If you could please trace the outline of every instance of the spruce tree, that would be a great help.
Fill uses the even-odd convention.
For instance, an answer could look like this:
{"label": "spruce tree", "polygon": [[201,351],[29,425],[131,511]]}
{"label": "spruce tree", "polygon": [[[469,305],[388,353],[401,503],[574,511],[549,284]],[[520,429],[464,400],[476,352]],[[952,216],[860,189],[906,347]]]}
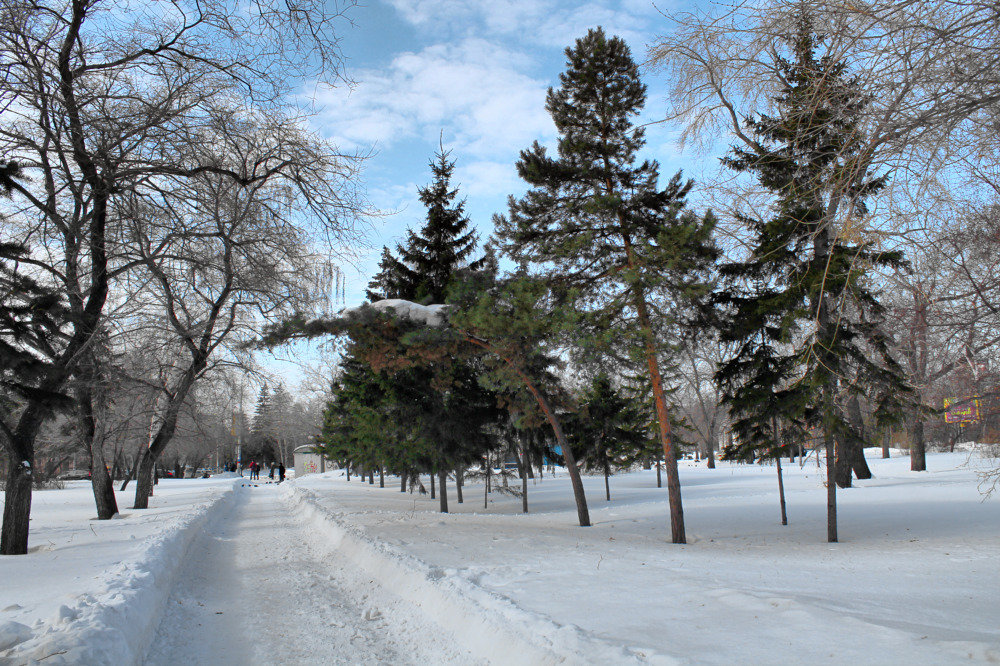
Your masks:
{"label": "spruce tree", "polygon": [[374,301],[386,298],[400,298],[426,304],[446,302],[449,284],[455,273],[462,268],[479,269],[484,259],[470,262],[469,258],[475,250],[477,243],[476,233],[469,229],[469,220],[464,211],[465,201],[457,200],[458,190],[451,187],[455,161],[449,160],[450,152],[442,149],[429,164],[433,175],[432,183],[418,190],[420,200],[426,208],[426,220],[419,233],[408,229],[406,243],[397,245],[398,258],[384,247],[379,272],[369,285],[368,299]]}
{"label": "spruce tree", "polygon": [[625,396],[614,387],[606,373],[596,377],[581,396],[577,412],[568,420],[567,427],[578,459],[582,461],[585,469],[603,474],[607,501],[611,499],[610,495],[609,476],[618,470],[628,468],[643,455],[648,440],[647,431],[647,417],[640,403]]}
{"label": "spruce tree", "polygon": [[511,199],[509,216],[496,218],[506,254],[564,289],[567,299],[582,315],[575,335],[578,352],[588,357],[612,356],[630,363],[648,377],[655,403],[660,442],[666,459],[673,543],[685,543],[683,510],[664,375],[670,371],[670,357],[690,299],[704,293],[706,280],[717,253],[710,239],[715,222],[710,214],[700,216],[685,209],[685,198],[692,185],[676,174],[662,190],[659,184],[659,167],[655,161],[639,161],[638,154],[645,142],[643,129],[633,125],[646,100],[646,90],[626,43],[618,37],[609,38],[598,27],[566,50],[567,69],[560,77],[561,86],[548,92],[546,105],[559,133],[557,156],[551,157],[539,143],[522,152],[517,172],[533,188],[520,200]]}
{"label": "spruce tree", "polygon": [[843,63],[816,55],[823,42],[815,33],[808,15],[802,13],[794,34],[787,36],[790,58],[779,57],[777,63],[782,90],[774,100],[779,113],[747,121],[756,142],[750,147],[734,148],[724,162],[735,171],[753,174],[774,197],[768,218],[745,215],[737,217],[754,235],[747,259],[721,267],[729,285],[719,300],[728,313],[721,328],[722,340],[741,344],[735,357],[720,366],[716,377],[734,420],[734,429],[745,452],[772,455],[779,444],[776,415],[790,423],[816,428],[826,449],[828,506],[828,541],[837,542],[835,441],[852,431],[852,425],[836,407],[839,393],[883,396],[876,415],[883,420],[897,417],[910,392],[876,324],[884,312],[864,277],[875,267],[900,265],[899,253],[877,251],[851,228],[865,216],[867,199],[884,187],[887,178],[871,174],[858,118],[866,103]]}
{"label": "spruce tree", "polygon": [[[434,178],[430,184],[418,190],[419,198],[426,208],[426,220],[418,232],[409,229],[405,243],[397,245],[397,257],[384,247],[379,272],[369,284],[368,298],[373,301],[388,298],[398,298],[425,304],[447,302],[449,286],[460,270],[479,270],[488,257],[469,261],[477,246],[477,238],[464,211],[464,201],[458,199],[458,190],[451,185],[455,163],[442,148],[429,164]],[[419,433],[413,441],[431,440],[438,443],[437,457],[429,462],[427,471],[438,474],[441,487],[441,511],[447,512],[447,495],[444,489],[448,471],[471,457],[465,449],[474,450],[481,444],[482,405],[493,400],[476,382],[476,362],[439,358],[431,368],[413,367],[393,374],[394,395],[402,396],[405,402],[397,407],[405,408],[410,423],[419,425]]]}

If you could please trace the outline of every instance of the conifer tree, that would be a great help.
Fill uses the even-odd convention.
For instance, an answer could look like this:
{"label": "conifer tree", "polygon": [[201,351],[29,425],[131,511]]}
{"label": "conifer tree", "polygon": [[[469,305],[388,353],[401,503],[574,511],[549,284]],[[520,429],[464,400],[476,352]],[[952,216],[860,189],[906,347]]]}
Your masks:
{"label": "conifer tree", "polygon": [[[398,258],[384,247],[379,272],[369,284],[368,297],[372,301],[388,298],[398,298],[426,304],[447,302],[449,285],[460,270],[478,270],[488,258],[469,261],[477,246],[477,238],[464,211],[464,200],[458,200],[458,190],[451,185],[455,162],[449,159],[450,153],[442,148],[429,164],[434,178],[430,184],[418,190],[419,198],[426,208],[426,220],[418,232],[409,229],[406,242],[397,246]],[[475,362],[440,358],[431,369],[414,367],[393,374],[394,395],[405,397],[409,422],[419,426],[419,433],[413,442],[429,439],[438,443],[438,455],[429,464],[431,473],[437,473],[441,487],[441,511],[447,512],[446,476],[449,470],[468,456],[462,447],[476,448],[480,439],[484,403],[492,401],[475,380]],[[464,432],[465,440],[455,439]]]}
{"label": "conifer tree", "polygon": [[610,501],[609,477],[614,471],[627,468],[643,455],[647,441],[647,419],[639,403],[622,395],[613,385],[606,373],[596,377],[580,398],[578,410],[568,421],[567,425],[578,459],[582,460],[585,469],[603,474],[605,483],[606,501]]}
{"label": "conifer tree", "polygon": [[685,543],[683,509],[664,376],[669,370],[669,359],[690,298],[704,293],[706,280],[717,253],[711,241],[714,218],[685,210],[685,198],[692,185],[678,174],[661,190],[657,162],[637,160],[645,141],[643,129],[632,124],[645,103],[646,91],[626,43],[618,37],[608,38],[598,27],[566,50],[568,68],[560,77],[561,87],[549,90],[546,106],[560,135],[557,156],[551,157],[539,143],[522,152],[517,172],[533,188],[520,200],[511,199],[509,216],[496,218],[506,254],[553,282],[561,283],[574,307],[583,313],[575,336],[578,351],[589,356],[611,355],[643,368],[652,388],[661,445],[666,461],[673,543]]}
{"label": "conifer tree", "polygon": [[822,43],[805,13],[787,40],[791,57],[777,59],[783,90],[775,99],[778,114],[747,120],[756,141],[751,147],[734,148],[724,162],[736,171],[753,174],[773,196],[769,218],[743,215],[738,218],[754,235],[747,260],[725,264],[720,272],[730,281],[719,301],[729,310],[720,334],[723,340],[741,344],[735,357],[720,366],[716,377],[734,419],[734,428],[746,452],[772,453],[779,446],[776,415],[791,423],[801,423],[821,433],[826,450],[828,506],[828,541],[837,542],[835,462],[835,441],[853,428],[837,408],[836,399],[841,392],[883,396],[876,413],[882,421],[899,416],[910,392],[876,325],[884,310],[866,284],[865,276],[873,267],[899,265],[902,256],[893,252],[878,252],[852,228],[866,213],[866,199],[884,187],[887,178],[871,175],[857,120],[866,102],[842,64],[816,54]]}
{"label": "conifer tree", "polygon": [[469,220],[464,211],[465,200],[457,200],[458,190],[452,188],[451,183],[455,162],[449,159],[450,152],[442,149],[429,164],[433,175],[433,183],[418,190],[419,198],[427,209],[426,220],[419,233],[408,229],[406,244],[397,244],[398,257],[394,257],[388,248],[384,248],[379,272],[369,285],[368,298],[373,301],[385,298],[400,298],[422,303],[446,303],[449,283],[456,271],[466,267],[476,269],[481,266],[483,260],[467,261],[477,246],[477,234],[469,228]]}

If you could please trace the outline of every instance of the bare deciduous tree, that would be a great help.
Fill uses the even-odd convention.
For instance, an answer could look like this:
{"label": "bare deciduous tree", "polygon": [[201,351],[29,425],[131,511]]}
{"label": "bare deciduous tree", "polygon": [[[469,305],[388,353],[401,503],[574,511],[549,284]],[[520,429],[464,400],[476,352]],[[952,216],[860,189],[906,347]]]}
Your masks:
{"label": "bare deciduous tree", "polygon": [[[39,249],[24,263],[45,283],[57,288],[68,296],[68,338],[47,351],[49,370],[36,388],[46,393],[59,392],[78,368],[100,326],[112,278],[108,259],[116,254],[113,200],[126,195],[150,193],[166,183],[163,178],[217,174],[246,187],[279,175],[297,176],[304,166],[285,152],[255,153],[252,161],[223,162],[212,145],[219,135],[205,130],[225,122],[233,138],[242,132],[241,119],[266,116],[283,125],[290,87],[307,78],[331,82],[341,78],[341,60],[334,31],[344,7],[319,0],[259,0],[242,4],[216,0],[178,0],[141,6],[120,0],[10,0],[0,5],[0,59],[6,67],[0,86],[0,154],[21,164],[28,181],[13,184],[13,200],[3,238]],[[53,408],[41,400],[26,399],[1,423],[9,459],[0,553],[26,553],[36,437]],[[326,228],[332,240],[340,242],[345,226],[339,222]],[[246,111],[236,118],[218,118],[236,106]],[[340,182],[351,173],[329,173]]]}

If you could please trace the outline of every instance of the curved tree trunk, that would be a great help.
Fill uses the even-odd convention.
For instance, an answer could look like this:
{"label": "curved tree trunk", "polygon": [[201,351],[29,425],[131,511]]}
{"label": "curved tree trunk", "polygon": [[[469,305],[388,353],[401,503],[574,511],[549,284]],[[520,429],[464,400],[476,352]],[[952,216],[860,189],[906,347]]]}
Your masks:
{"label": "curved tree trunk", "polygon": [[[525,373],[509,359],[498,353],[488,342],[466,334],[465,340],[499,356],[518,375],[535,399],[553,430],[557,444],[560,448],[571,480],[580,526],[590,526],[589,512],[583,487],[578,468],[573,454],[566,440],[558,419],[545,398]],[[487,487],[489,482],[489,470],[487,470]]]}
{"label": "curved tree trunk", "polygon": [[91,481],[97,512],[97,519],[102,520],[110,519],[119,512],[113,486],[113,482],[107,468],[102,443],[95,442],[96,428],[93,407],[93,397],[89,384],[85,379],[78,393],[78,400],[81,413],[82,436],[90,455]]}

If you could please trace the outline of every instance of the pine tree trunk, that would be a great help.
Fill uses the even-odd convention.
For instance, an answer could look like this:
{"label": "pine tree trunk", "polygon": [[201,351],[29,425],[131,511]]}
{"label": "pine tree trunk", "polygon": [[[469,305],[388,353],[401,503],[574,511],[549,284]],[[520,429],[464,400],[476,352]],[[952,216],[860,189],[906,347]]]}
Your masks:
{"label": "pine tree trunk", "polygon": [[606,501],[610,501],[609,471],[608,465],[606,463],[604,466],[604,478],[606,493]]}
{"label": "pine tree trunk", "polygon": [[[654,335],[645,296],[640,285],[634,285],[633,290],[634,305],[636,309],[637,321],[643,340],[644,349],[654,400],[666,470],[672,542],[676,544],[685,544],[686,540],[678,465],[672,441],[671,427],[657,354]],[[634,268],[636,264],[630,239],[626,234],[623,238],[629,268]],[[609,194],[612,189],[609,182]]]}
{"label": "pine tree trunk", "polygon": [[779,494],[779,498],[781,517],[781,525],[788,525],[786,510],[786,505],[780,456],[776,456],[776,463]]}
{"label": "pine tree trunk", "polygon": [[463,478],[464,474],[462,468],[455,469],[456,483],[456,493],[457,501],[460,505],[464,502],[463,493]]}
{"label": "pine tree trunk", "polygon": [[566,440],[560,424],[556,415],[544,397],[524,371],[508,358],[500,354],[486,342],[471,336],[466,336],[466,341],[498,354],[519,377],[535,399],[550,425],[556,438],[556,442],[562,452],[571,481],[580,526],[590,526],[589,512],[586,501],[584,490],[574,456]]}
{"label": "pine tree trunk", "polygon": [[0,534],[0,555],[27,555],[29,525],[32,491],[33,456],[15,456],[8,448],[8,468],[4,498],[4,508],[2,530]]}
{"label": "pine tree trunk", "polygon": [[528,470],[530,470],[530,463],[528,454],[525,449],[519,457],[520,474],[522,483],[522,512],[526,514],[528,513]]}
{"label": "pine tree trunk", "polygon": [[435,493],[436,493],[435,482],[435,476],[433,472],[429,473],[430,479],[430,484],[431,488],[430,493],[430,497],[432,500],[436,498]]}
{"label": "pine tree trunk", "polygon": [[400,492],[405,493],[407,486],[407,474],[409,473],[404,470],[400,475],[400,481],[401,483]]}
{"label": "pine tree trunk", "polygon": [[920,416],[916,414],[911,429],[910,457],[911,459],[911,471],[926,471],[926,448],[924,434],[924,423]]}
{"label": "pine tree trunk", "polygon": [[384,467],[380,466],[379,469],[379,484],[380,488],[385,488],[385,472]]}
{"label": "pine tree trunk", "polygon": [[882,438],[882,459],[890,459],[890,440],[891,436],[890,431],[887,430],[884,434]]}
{"label": "pine tree trunk", "polygon": [[661,462],[658,458],[655,464],[656,468],[656,472],[657,488],[662,488],[662,475],[661,471],[662,467]]}
{"label": "pine tree trunk", "polygon": [[[449,513],[446,485],[447,477],[447,471],[443,470],[439,472],[440,498],[440,513]],[[432,492],[433,490],[433,474],[432,476]]]}
{"label": "pine tree trunk", "polygon": [[[827,520],[828,542],[832,543],[838,541],[836,496],[835,462],[835,447],[832,432],[832,425],[828,416],[824,429],[827,470]],[[823,390],[825,403],[832,409],[832,400],[828,394],[829,389],[825,386]]]}
{"label": "pine tree trunk", "polygon": [[872,478],[872,474],[864,455],[864,448],[866,441],[866,434],[858,396],[853,393],[848,402],[848,414],[853,428],[858,434],[858,439],[850,438],[848,449],[848,462],[856,477],[860,480]]}
{"label": "pine tree trunk", "polygon": [[849,449],[850,445],[849,437],[846,433],[842,433],[835,438],[835,455],[836,463],[835,476],[837,486],[841,488],[849,488],[852,484],[852,474]]}
{"label": "pine tree trunk", "polygon": [[374,468],[369,468],[368,472],[369,478],[369,485],[374,485]]}

